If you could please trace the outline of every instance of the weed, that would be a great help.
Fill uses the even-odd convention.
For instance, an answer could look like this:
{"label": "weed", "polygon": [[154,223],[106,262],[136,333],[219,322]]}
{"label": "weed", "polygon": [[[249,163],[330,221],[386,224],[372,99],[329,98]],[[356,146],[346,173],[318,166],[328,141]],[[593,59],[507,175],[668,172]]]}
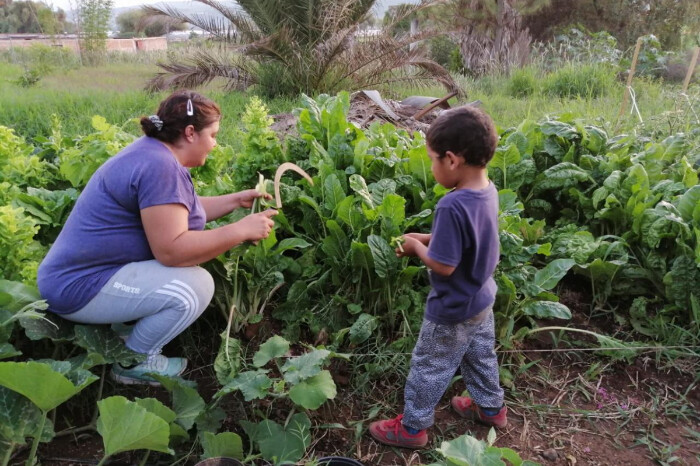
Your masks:
{"label": "weed", "polygon": [[548,75],[543,84],[543,93],[563,98],[579,98],[590,99],[602,97],[608,94],[611,90],[615,88],[615,77],[614,72],[610,67],[598,64],[584,65],[580,65],[568,64]]}
{"label": "weed", "polygon": [[509,94],[517,98],[527,97],[537,92],[538,88],[537,78],[535,69],[531,67],[525,67],[527,68],[522,68],[515,71],[511,74],[508,90]]}

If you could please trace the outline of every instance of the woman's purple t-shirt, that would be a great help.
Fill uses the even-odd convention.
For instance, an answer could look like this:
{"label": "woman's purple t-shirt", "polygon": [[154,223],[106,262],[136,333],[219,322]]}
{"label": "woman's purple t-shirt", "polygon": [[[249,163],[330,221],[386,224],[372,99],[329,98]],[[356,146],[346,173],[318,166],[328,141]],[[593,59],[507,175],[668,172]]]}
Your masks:
{"label": "woman's purple t-shirt", "polygon": [[41,296],[47,300],[51,311],[61,314],[76,312],[86,305],[121,267],[129,263],[154,259],[141,221],[140,210],[151,206],[176,203],[184,205],[189,211],[188,225],[190,230],[203,230],[206,220],[205,212],[195,192],[189,171],[178,162],[171,151],[156,138],[142,137],[103,164],[94,174],[81,194],[63,228],[38,270],[38,285]]}
{"label": "woman's purple t-shirt", "polygon": [[427,299],[425,318],[439,324],[454,324],[467,320],[494,303],[497,288],[493,275],[500,256],[500,247],[498,229],[498,193],[492,182],[483,190],[460,189],[449,193],[438,202],[433,222],[431,239],[429,245],[428,256],[437,262],[457,268],[448,278],[430,271],[431,290]]}

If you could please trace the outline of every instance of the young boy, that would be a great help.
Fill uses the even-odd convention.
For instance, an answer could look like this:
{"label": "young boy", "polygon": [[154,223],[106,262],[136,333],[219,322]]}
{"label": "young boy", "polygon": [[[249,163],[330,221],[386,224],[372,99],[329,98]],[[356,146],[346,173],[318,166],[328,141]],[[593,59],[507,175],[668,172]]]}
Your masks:
{"label": "young boy", "polygon": [[498,361],[494,350],[495,342],[494,320],[492,308],[495,299],[496,285],[492,276],[499,259],[498,210],[498,192],[488,178],[486,167],[496,149],[498,137],[491,118],[478,108],[466,106],[443,112],[430,127],[425,138],[432,172],[437,182],[451,190],[437,204],[431,234],[407,233],[404,237],[403,251],[397,250],[397,256],[418,256],[430,270],[431,290],[427,298],[424,320],[412,357],[410,370],[405,387],[403,414],[393,419],[373,422],[368,430],[376,440],[387,445],[410,448],[422,448],[429,442],[426,430],[434,422],[434,410],[459,366],[470,397],[455,396],[450,403],[457,413],[485,424],[501,428],[507,425],[507,409],[503,403],[503,391],[499,384]]}

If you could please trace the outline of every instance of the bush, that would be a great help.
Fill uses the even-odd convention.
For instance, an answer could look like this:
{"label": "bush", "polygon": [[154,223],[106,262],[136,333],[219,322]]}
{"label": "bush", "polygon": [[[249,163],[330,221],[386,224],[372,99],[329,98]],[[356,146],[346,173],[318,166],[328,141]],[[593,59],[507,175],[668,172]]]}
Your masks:
{"label": "bush", "polygon": [[512,73],[508,83],[508,94],[514,97],[526,97],[535,93],[538,87],[536,72],[533,68],[527,67],[516,70]]}
{"label": "bush", "polygon": [[[430,39],[429,44],[430,58],[437,63],[446,68],[450,69],[452,53],[456,50],[459,54],[459,50],[456,44],[449,37],[442,35]],[[461,64],[461,54],[460,56],[460,66]]]}
{"label": "bush", "polygon": [[575,64],[568,64],[548,75],[543,84],[543,90],[545,94],[552,95],[562,98],[569,98],[580,97],[590,99],[607,95],[608,91],[615,85],[615,72],[608,67],[600,64],[577,65]]}

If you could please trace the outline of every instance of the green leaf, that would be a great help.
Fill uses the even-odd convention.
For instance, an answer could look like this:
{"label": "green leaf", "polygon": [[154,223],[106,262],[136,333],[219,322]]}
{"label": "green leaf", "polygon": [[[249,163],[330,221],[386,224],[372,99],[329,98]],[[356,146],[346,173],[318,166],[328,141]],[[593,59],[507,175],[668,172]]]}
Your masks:
{"label": "green leaf", "polygon": [[376,317],[370,314],[362,313],[351,327],[349,333],[351,343],[358,344],[368,340],[378,326],[378,322]]}
{"label": "green leaf", "polygon": [[444,441],[441,446],[437,451],[441,453],[450,464],[462,466],[475,466],[482,465],[482,458],[486,447],[486,443],[475,438],[467,434],[465,434],[451,441]]}
{"label": "green leaf", "polygon": [[232,432],[227,432],[216,434],[209,432],[204,432],[200,437],[201,443],[204,451],[200,459],[220,457],[227,457],[242,460],[244,457],[241,437],[237,434]]}
{"label": "green leaf", "polygon": [[415,148],[409,151],[408,155],[409,161],[409,169],[412,176],[419,181],[420,181],[426,190],[429,186],[429,180],[432,180],[432,175],[430,167],[431,163],[429,156],[427,154],[427,150],[423,147]]}
{"label": "green leaf", "polygon": [[356,203],[356,198],[353,196],[347,196],[338,206],[336,215],[339,220],[350,226],[352,231],[356,231],[364,227],[365,223],[365,218],[360,207]]}
{"label": "green leaf", "polygon": [[350,187],[355,193],[359,195],[368,208],[372,209],[374,208],[374,204],[370,193],[364,178],[362,176],[354,174],[349,177],[349,181]]}
{"label": "green leaf", "polygon": [[323,240],[322,249],[327,255],[330,258],[339,264],[343,264],[348,254],[348,240],[347,236],[341,227],[335,220],[330,219],[325,223],[329,233]]}
{"label": "green leaf", "polygon": [[244,396],[245,401],[250,401],[254,399],[262,399],[266,397],[270,388],[272,387],[272,381],[267,375],[267,370],[259,370],[255,371],[249,371],[243,372],[238,375],[215,395],[219,397],[239,389]]}
{"label": "green leaf", "polygon": [[283,356],[285,354],[289,351],[290,343],[285,339],[279,336],[275,335],[262,344],[254,356],[253,363],[256,367],[262,367],[268,363],[272,359]]}
{"label": "green leaf", "polygon": [[571,267],[576,264],[576,261],[572,259],[556,259],[549,263],[548,263],[546,267],[536,272],[534,279],[534,284],[545,290],[552,290],[557,284],[566,274]]}
{"label": "green leaf", "polygon": [[241,345],[240,340],[230,337],[227,340],[227,332],[225,331],[220,334],[221,340],[220,346],[214,364],[214,368],[217,379],[220,384],[224,385],[234,378],[240,370],[242,364],[241,357]]}
{"label": "green leaf", "polygon": [[0,301],[1,308],[13,312],[18,311],[27,305],[41,300],[42,299],[37,289],[20,282],[5,280],[0,278],[0,292],[9,296],[9,301]]}
{"label": "green leaf", "polygon": [[136,398],[134,402],[145,409],[149,412],[155,414],[161,418],[169,424],[176,419],[176,413],[162,403],[158,400],[154,398]]}
{"label": "green leaf", "polygon": [[354,268],[364,269],[368,274],[374,269],[374,262],[371,250],[368,244],[354,241],[351,244],[351,261]]}
{"label": "green leaf", "polygon": [[12,344],[8,343],[0,343],[0,360],[9,358],[21,355],[21,351],[17,350]]}
{"label": "green leaf", "polygon": [[288,250],[292,250],[303,249],[310,247],[312,243],[309,243],[303,239],[296,237],[291,238],[286,238],[279,242],[275,251],[280,254]]}
{"label": "green leaf", "polygon": [[323,370],[318,374],[303,381],[291,388],[289,392],[290,399],[298,405],[306,409],[314,410],[319,408],[326,400],[335,398],[336,394],[336,387],[329,371]]}
{"label": "green leaf", "polygon": [[559,121],[554,120],[550,120],[545,122],[540,125],[540,130],[543,134],[548,136],[553,135],[569,140],[575,139],[578,135],[576,128],[569,124]]}
{"label": "green leaf", "polygon": [[206,404],[195,388],[193,382],[188,382],[183,379],[166,377],[156,374],[150,374],[152,377],[160,382],[164,388],[170,392],[172,396],[172,408],[175,412],[177,416],[175,422],[181,426],[185,431],[189,431],[200,414],[205,410]]}
{"label": "green leaf", "polygon": [[396,194],[396,182],[392,179],[385,178],[378,181],[370,186],[371,190],[371,195],[374,205],[381,205],[386,197],[391,194]]}
{"label": "green leaf", "polygon": [[375,271],[378,276],[382,278],[386,278],[396,271],[396,267],[398,262],[394,251],[385,239],[376,235],[369,235],[367,239],[372,255],[375,267]]}
{"label": "green leaf", "polygon": [[384,197],[382,204],[377,209],[379,215],[385,219],[390,221],[395,229],[398,231],[405,219],[405,206],[406,202],[405,198],[396,194],[389,194]]}
{"label": "green leaf", "polygon": [[[0,445],[5,441],[14,443],[20,445],[24,445],[26,437],[34,437],[37,433],[42,416],[42,414],[38,407],[26,398],[18,393],[4,387],[0,387]],[[41,442],[49,442],[54,436],[53,427],[51,422],[48,418],[44,430],[41,434]]]}
{"label": "green leaf", "polygon": [[106,456],[110,456],[120,452],[143,449],[175,454],[169,448],[170,429],[167,422],[159,416],[148,411],[137,403],[132,402],[121,396],[114,396],[101,400],[97,403],[100,415],[97,421],[97,430],[103,438],[104,447]]}
{"label": "green leaf", "polygon": [[47,364],[35,362],[0,362],[0,384],[27,397],[44,412],[48,412],[80,392],[86,386],[98,379],[96,376],[86,377],[80,385],[76,386],[66,377],[53,369]]}
{"label": "green leaf", "polygon": [[145,360],[145,356],[128,349],[120,338],[109,328],[104,326],[88,325],[75,325],[75,344],[85,349],[89,352],[100,354],[108,364],[119,363],[123,365],[128,365]]}
{"label": "green leaf", "polygon": [[685,192],[680,198],[678,202],[678,209],[684,221],[689,222],[693,219],[694,212],[700,204],[700,185],[696,185]]}
{"label": "green leaf", "polygon": [[307,416],[303,413],[299,413],[294,415],[285,428],[272,421],[266,420],[261,422],[257,428],[257,441],[261,452],[264,458],[277,464],[288,462],[295,463],[303,457],[307,448],[311,442],[310,428],[311,424]]}
{"label": "green leaf", "polygon": [[323,365],[332,353],[324,349],[315,349],[305,354],[297,357],[287,359],[281,369],[284,374],[284,379],[293,386],[304,380],[314,376],[320,372]]}
{"label": "green leaf", "polygon": [[324,206],[330,211],[335,211],[338,205],[346,196],[345,192],[338,178],[334,173],[325,178],[324,185]]}
{"label": "green leaf", "polygon": [[561,303],[549,301],[531,301],[524,305],[521,311],[526,315],[541,319],[555,318],[562,319],[571,319],[572,315],[570,309]]}
{"label": "green leaf", "polygon": [[219,406],[214,405],[214,403],[210,403],[206,407],[195,420],[198,432],[202,432],[206,431],[215,432],[221,428],[222,423],[226,418],[226,412]]}
{"label": "green leaf", "polygon": [[509,144],[505,146],[499,146],[496,150],[492,159],[489,163],[489,166],[496,167],[500,169],[502,173],[507,173],[508,167],[517,164],[520,160],[521,156],[517,146],[513,144]]}
{"label": "green leaf", "polygon": [[49,313],[39,316],[23,316],[19,318],[19,323],[24,329],[27,336],[30,340],[37,341],[43,339],[50,339],[55,342],[64,341],[71,341],[74,337],[74,324],[54,314]]}

